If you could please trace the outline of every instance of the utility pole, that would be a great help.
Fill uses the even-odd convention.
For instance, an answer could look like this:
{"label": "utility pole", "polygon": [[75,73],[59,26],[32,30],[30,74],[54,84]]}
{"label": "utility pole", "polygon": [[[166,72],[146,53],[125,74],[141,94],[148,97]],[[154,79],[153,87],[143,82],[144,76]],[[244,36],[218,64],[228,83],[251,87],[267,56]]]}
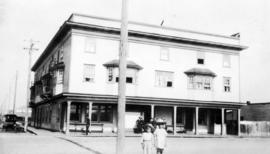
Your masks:
{"label": "utility pole", "polygon": [[18,75],[18,71],[16,71],[15,82],[14,94],[13,105],[13,114],[15,114],[16,106],[16,100],[17,86],[17,81]]}
{"label": "utility pole", "polygon": [[126,55],[128,48],[128,7],[128,0],[122,0],[122,8],[121,27],[120,37],[119,64],[119,74],[118,93],[118,107],[117,132],[117,138],[116,153],[119,154],[124,154],[125,140],[125,115],[126,97],[125,92],[126,94],[126,72],[127,66],[126,59]]}
{"label": "utility pole", "polygon": [[28,42],[30,42],[30,44],[29,48],[24,48],[24,50],[28,50],[29,59],[28,60],[28,73],[27,88],[27,98],[26,102],[25,115],[25,120],[24,129],[25,133],[27,131],[28,123],[28,107],[30,100],[30,88],[31,72],[31,66],[32,56],[32,52],[36,50],[36,51],[39,49],[35,48],[34,47],[34,46],[37,41],[33,41],[32,39]]}

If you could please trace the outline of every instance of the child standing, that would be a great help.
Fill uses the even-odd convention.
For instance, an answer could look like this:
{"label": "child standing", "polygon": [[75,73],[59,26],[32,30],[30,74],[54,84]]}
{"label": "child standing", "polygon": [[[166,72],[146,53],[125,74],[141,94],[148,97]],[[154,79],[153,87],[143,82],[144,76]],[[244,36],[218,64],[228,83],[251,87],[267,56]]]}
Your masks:
{"label": "child standing", "polygon": [[157,154],[163,154],[164,149],[166,146],[166,141],[167,133],[165,129],[164,130],[165,125],[164,124],[160,124],[162,125],[157,126],[157,128],[154,133],[155,141],[155,145],[157,152]]}
{"label": "child standing", "polygon": [[143,150],[143,154],[150,154],[152,153],[152,149],[154,138],[152,133],[151,132],[151,127],[149,126],[146,127],[146,133],[145,131],[142,135],[141,142]]}

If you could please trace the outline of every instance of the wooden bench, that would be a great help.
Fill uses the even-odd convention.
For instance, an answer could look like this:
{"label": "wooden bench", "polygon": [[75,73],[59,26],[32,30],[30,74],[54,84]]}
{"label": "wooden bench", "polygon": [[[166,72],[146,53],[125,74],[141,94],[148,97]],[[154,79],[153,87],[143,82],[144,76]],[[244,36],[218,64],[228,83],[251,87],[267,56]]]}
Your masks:
{"label": "wooden bench", "polygon": [[[93,132],[98,132],[103,133],[104,128],[104,124],[102,123],[91,123],[91,127],[89,127],[89,131],[90,133]],[[74,126],[74,129],[70,130],[75,132],[82,131],[86,131],[86,123],[85,123],[73,122],[75,123],[71,123],[69,124]]]}
{"label": "wooden bench", "polygon": [[103,133],[104,128],[104,124],[102,123],[91,123],[91,127],[89,129],[90,132],[98,132]]}
{"label": "wooden bench", "polygon": [[[183,124],[179,124],[177,125],[176,126],[176,132],[179,133],[185,133],[186,131]],[[173,133],[174,126],[172,125],[166,125],[166,131],[169,133]]]}

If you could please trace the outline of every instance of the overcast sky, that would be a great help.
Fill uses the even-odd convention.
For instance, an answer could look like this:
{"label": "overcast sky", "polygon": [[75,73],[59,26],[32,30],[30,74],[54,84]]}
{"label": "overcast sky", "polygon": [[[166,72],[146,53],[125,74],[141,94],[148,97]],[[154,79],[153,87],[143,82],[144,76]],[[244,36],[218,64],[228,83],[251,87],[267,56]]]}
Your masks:
{"label": "overcast sky", "polygon": [[[199,31],[226,35],[230,35],[240,31],[241,35],[241,44],[249,47],[248,49],[241,52],[241,100],[245,103],[248,99],[252,102],[270,102],[270,46],[269,48],[270,40],[270,4],[269,0],[129,0],[129,19],[135,21],[159,25],[162,20],[165,20],[164,24],[166,26]],[[1,73],[0,78],[0,111],[4,108],[12,107],[16,70],[18,70],[18,82],[16,107],[20,107],[26,104],[26,93],[27,71],[28,60],[27,51],[22,49],[29,46],[25,40],[35,40],[40,42],[35,45],[39,50],[34,53],[34,61],[42,52],[64,21],[73,13],[79,13],[120,19],[121,11],[121,0],[0,0],[0,69]]]}

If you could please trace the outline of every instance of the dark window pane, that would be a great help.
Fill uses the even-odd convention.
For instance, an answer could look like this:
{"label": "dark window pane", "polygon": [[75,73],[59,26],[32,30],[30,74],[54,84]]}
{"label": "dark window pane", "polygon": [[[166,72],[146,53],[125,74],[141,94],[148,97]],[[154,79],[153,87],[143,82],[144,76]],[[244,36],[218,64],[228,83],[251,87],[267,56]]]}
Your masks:
{"label": "dark window pane", "polygon": [[198,58],[197,61],[198,64],[204,64],[204,59],[202,59]]}
{"label": "dark window pane", "polygon": [[172,87],[172,81],[168,81],[167,83],[167,87]]}
{"label": "dark window pane", "polygon": [[207,110],[203,109],[200,109],[199,112],[199,124],[202,125],[206,125],[207,124],[206,120],[207,122]]}
{"label": "dark window pane", "polygon": [[[126,77],[126,83],[133,83],[133,78],[131,77]],[[116,82],[119,82],[119,77],[116,77]]]}
{"label": "dark window pane", "polygon": [[133,78],[131,77],[127,77],[126,80],[127,83],[133,83]]}

